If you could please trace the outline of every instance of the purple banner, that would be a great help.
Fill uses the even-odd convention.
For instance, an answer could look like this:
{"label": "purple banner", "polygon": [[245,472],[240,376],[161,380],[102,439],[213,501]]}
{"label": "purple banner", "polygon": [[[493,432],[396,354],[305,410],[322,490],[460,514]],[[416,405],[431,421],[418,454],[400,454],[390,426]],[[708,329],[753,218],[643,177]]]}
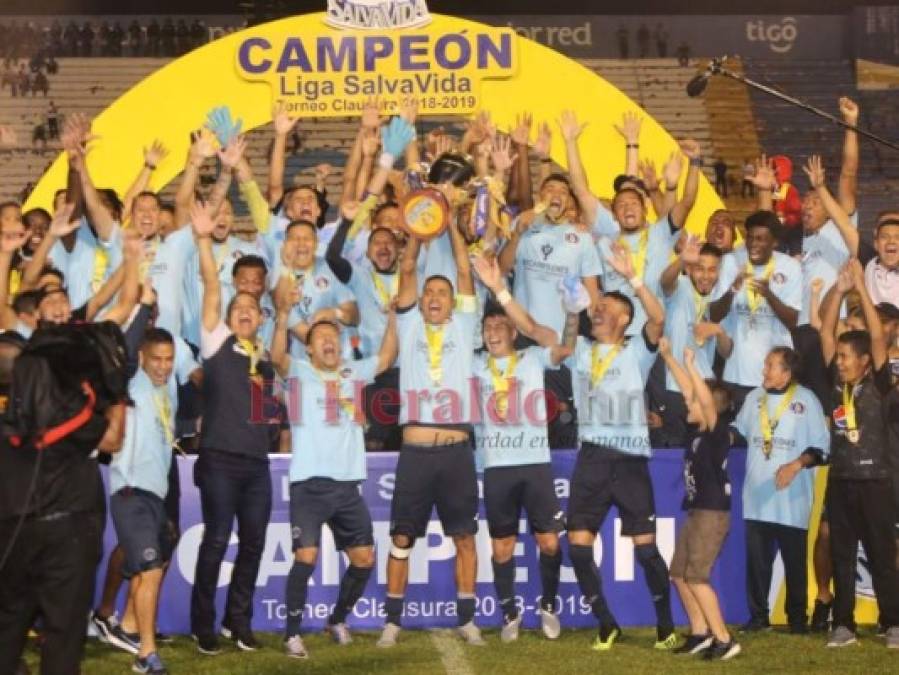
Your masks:
{"label": "purple banner", "polygon": [[[453,542],[443,536],[438,520],[430,522],[428,537],[418,541],[410,559],[410,581],[406,596],[405,626],[416,628],[456,625]],[[274,495],[272,514],[255,594],[253,629],[280,632],[284,624],[284,587],[292,559],[289,514],[289,456],[272,456],[271,468]],[[620,536],[621,524],[614,509],[597,538],[595,550],[609,604],[622,626],[656,624],[651,599],[629,538]],[[159,629],[172,633],[189,633],[189,604],[197,553],[203,529],[198,492],[192,481],[194,458],[178,458],[181,481],[181,538],[165,581],[159,614]],[[362,488],[374,522],[377,562],[376,571],[349,621],[354,628],[378,628],[383,624],[390,506],[395,478],[396,453],[368,454],[368,479]],[[734,497],[730,532],[712,576],[726,620],[733,623],[746,619],[744,537],[740,496],[745,472],[745,450],[733,450],[728,465]],[[681,450],[659,450],[649,464],[655,491],[658,547],[667,561],[673,555],[675,534],[685,515],[679,507],[684,494]],[[337,595],[339,580],[347,561],[334,548],[329,530],[324,529],[319,562],[310,586],[304,625],[309,629],[323,626]],[[526,627],[536,627],[540,587],[537,548],[522,519],[521,536],[515,550],[516,587]],[[478,534],[477,621],[481,626],[499,626],[501,617],[492,582],[489,539],[482,504],[480,529]],[[587,627],[596,624],[582,599],[566,555],[563,567],[558,607],[564,627]],[[576,453],[572,451],[553,452],[556,493],[565,507]],[[237,542],[235,533],[219,577],[218,616],[220,620]],[[111,521],[104,536],[107,556],[116,541]],[[677,622],[686,621],[678,602],[673,602]],[[106,565],[100,566],[99,589]]]}

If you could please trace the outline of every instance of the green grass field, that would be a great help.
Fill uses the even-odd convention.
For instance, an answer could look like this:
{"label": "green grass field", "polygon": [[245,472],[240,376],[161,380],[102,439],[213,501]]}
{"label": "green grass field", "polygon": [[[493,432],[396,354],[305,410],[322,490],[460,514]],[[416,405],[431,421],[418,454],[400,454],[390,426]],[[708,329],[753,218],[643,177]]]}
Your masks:
{"label": "green grass field", "polygon": [[[229,644],[223,643],[223,653],[214,657],[201,656],[188,638],[181,637],[161,648],[161,655],[173,675],[255,675],[273,673],[409,673],[489,674],[500,673],[559,675],[563,673],[650,673],[657,675],[672,673],[864,673],[868,675],[899,672],[899,650],[888,650],[869,628],[861,630],[859,646],[836,650],[825,648],[822,635],[796,636],[775,632],[742,638],[743,653],[728,663],[708,663],[696,658],[653,651],[654,629],[629,629],[611,652],[598,653],[589,649],[592,631],[566,631],[558,641],[549,642],[533,631],[525,631],[517,644],[501,644],[497,630],[486,631],[487,648],[466,647],[449,632],[405,631],[397,647],[388,651],[375,648],[376,633],[356,633],[354,645],[340,648],[321,632],[304,637],[311,659],[301,662],[282,655],[279,635],[258,634],[264,648],[252,654],[241,653]],[[129,672],[133,657],[90,639],[82,671],[83,675],[109,675]],[[36,673],[37,653],[29,651],[28,663]]]}

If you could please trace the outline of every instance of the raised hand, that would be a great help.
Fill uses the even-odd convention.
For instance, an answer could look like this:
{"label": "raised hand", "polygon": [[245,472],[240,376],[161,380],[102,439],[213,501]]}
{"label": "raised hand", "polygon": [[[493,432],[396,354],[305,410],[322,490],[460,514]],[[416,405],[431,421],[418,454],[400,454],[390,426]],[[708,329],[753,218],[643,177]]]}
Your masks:
{"label": "raised hand", "polygon": [[542,159],[548,159],[551,153],[552,137],[552,131],[550,125],[544,121],[538,126],[537,135],[534,146],[536,154]]}
{"label": "raised hand", "polygon": [[648,191],[652,192],[658,188],[659,184],[659,179],[654,162],[650,160],[643,160],[638,163],[638,170],[641,178]]}
{"label": "raised hand", "polygon": [[275,288],[272,293],[273,302],[277,311],[284,313],[289,312],[292,307],[300,302],[301,296],[301,292],[293,276],[288,274],[282,274],[277,283]]}
{"label": "raised hand", "polygon": [[658,347],[659,353],[664,357],[672,357],[671,344],[668,338],[663,335],[659,340]]}
{"label": "raised hand", "polygon": [[381,125],[380,107],[377,97],[367,99],[363,106],[363,111],[360,122],[363,129],[377,130]]}
{"label": "raised hand", "polygon": [[685,139],[679,142],[679,146],[681,150],[689,159],[694,160],[701,158],[701,147],[698,141],[691,139]]}
{"label": "raised hand", "polygon": [[846,267],[854,286],[858,290],[865,288],[865,281],[864,268],[858,258],[852,258],[847,262]]}
{"label": "raised hand", "polygon": [[399,115],[410,124],[414,124],[416,120],[418,112],[418,105],[419,107],[418,99],[414,97],[406,97],[401,102]]}
{"label": "raised hand", "polygon": [[247,145],[246,136],[240,135],[235,137],[222,149],[217,152],[219,159],[224,167],[232,171],[241,160],[244,154]]}
{"label": "raised hand", "polygon": [[755,172],[751,180],[757,189],[765,191],[772,191],[776,188],[777,184],[775,173],[768,160],[766,155],[764,154],[755,161]]}
{"label": "raised hand", "polygon": [[686,346],[683,351],[683,360],[686,366],[692,366],[695,361],[695,354],[692,348]]}
{"label": "raised hand", "polygon": [[17,135],[12,126],[4,125],[0,125],[0,145],[5,146],[13,146],[17,144]]}
{"label": "raised hand", "polygon": [[817,189],[825,185],[825,171],[820,155],[814,155],[809,157],[806,164],[802,169],[808,177],[810,184],[813,189]]}
{"label": "raised hand", "polygon": [[611,248],[612,255],[606,258],[614,270],[625,279],[630,280],[635,276],[635,272],[630,251],[621,244],[616,242]]}
{"label": "raised hand", "polygon": [[194,201],[190,209],[191,224],[195,233],[198,238],[210,237],[215,228],[215,223],[212,214],[212,209],[209,204],[199,201]]}
{"label": "raised hand", "polygon": [[357,201],[346,201],[341,204],[340,211],[343,218],[349,221],[353,221],[358,213],[361,204]]}
{"label": "raised hand", "polygon": [[859,107],[854,101],[847,97],[841,97],[839,100],[839,108],[844,121],[848,124],[855,126],[857,125],[859,116]]}
{"label": "raised hand", "polygon": [[133,262],[139,263],[143,260],[146,250],[142,238],[135,228],[128,227],[122,233],[123,242],[122,243],[123,255],[126,260]]}
{"label": "raised hand", "polygon": [[26,230],[19,232],[7,232],[0,236],[0,253],[11,254],[19,250],[27,241],[31,234]]}
{"label": "raised hand", "polygon": [[515,124],[510,131],[510,136],[515,144],[522,146],[528,145],[529,141],[532,124],[532,117],[531,113],[526,112],[516,116]]}
{"label": "raised hand", "polygon": [[505,172],[509,170],[517,158],[517,153],[513,154],[511,150],[512,142],[511,138],[507,136],[497,136],[493,144],[491,154],[491,160],[495,169],[500,172]]}
{"label": "raised hand", "polygon": [[151,167],[155,167],[168,156],[169,151],[159,139],[153,141],[150,147],[143,149],[145,164]]}
{"label": "raised hand", "polygon": [[[718,335],[721,331],[721,326],[717,323],[704,321],[694,324],[693,332],[695,341],[701,345],[707,340]],[[685,358],[687,351],[685,348]]]}
{"label": "raised hand", "polygon": [[683,156],[680,152],[676,151],[671,153],[668,160],[663,167],[663,174],[666,185],[670,186],[674,185],[676,186],[679,181],[683,168]]}
{"label": "raised hand", "polygon": [[214,143],[214,135],[207,128],[202,128],[191,133],[191,146],[189,151],[189,155],[192,160],[200,162],[215,155],[216,151]]}
{"label": "raised hand", "polygon": [[376,155],[381,144],[381,140],[377,130],[371,129],[364,129],[362,140],[362,153],[364,157],[373,157]]}
{"label": "raised hand", "polygon": [[631,111],[623,113],[621,125],[613,125],[615,129],[624,139],[627,144],[637,144],[639,140],[642,123],[642,117]]}
{"label": "raised hand", "polygon": [[849,266],[848,262],[840,271],[837,277],[835,284],[838,290],[844,295],[854,288],[854,281]]}
{"label": "raised hand", "polygon": [[67,202],[55,213],[49,227],[49,233],[56,238],[61,238],[75,231],[80,226],[80,220],[71,221],[71,217],[76,204]]}
{"label": "raised hand", "polygon": [[824,284],[824,280],[819,277],[815,277],[810,284],[810,289],[812,293],[816,294],[820,294],[823,289]]}
{"label": "raised hand", "polygon": [[570,110],[566,110],[561,113],[558,123],[563,139],[567,142],[575,141],[580,136],[587,124],[586,122],[579,124],[576,114]]}
{"label": "raised hand", "polygon": [[276,135],[284,137],[288,135],[294,128],[298,122],[298,118],[290,118],[288,114],[286,104],[282,101],[278,101],[273,108],[272,116],[273,124]]}
{"label": "raised hand", "polygon": [[700,238],[694,234],[688,234],[684,242],[680,256],[682,261],[686,264],[693,264],[698,263],[702,242]]}
{"label": "raised hand", "polygon": [[495,256],[481,255],[473,258],[472,263],[473,268],[481,282],[492,291],[497,292],[501,290],[504,286],[502,274],[499,268],[498,262]]}
{"label": "raised hand", "polygon": [[435,137],[433,157],[435,159],[439,158],[441,155],[454,152],[455,148],[455,140],[450,136],[446,134],[441,134]]}

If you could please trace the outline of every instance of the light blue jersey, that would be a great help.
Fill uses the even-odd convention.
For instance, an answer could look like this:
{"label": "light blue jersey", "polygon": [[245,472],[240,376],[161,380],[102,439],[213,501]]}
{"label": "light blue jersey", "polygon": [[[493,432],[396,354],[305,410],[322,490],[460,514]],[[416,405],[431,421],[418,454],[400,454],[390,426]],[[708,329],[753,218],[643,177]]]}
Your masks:
{"label": "light blue jersey", "polygon": [[276,214],[270,214],[268,227],[266,232],[260,236],[267,263],[270,269],[274,268],[280,261],[280,256],[281,248],[283,244],[287,227],[291,221],[284,215],[282,210]]}
{"label": "light blue jersey", "polygon": [[[218,268],[221,293],[221,315],[224,316],[228,305],[235,295],[233,280],[233,267],[237,260],[247,255],[256,255],[262,257],[262,250],[258,242],[249,242],[233,235],[223,242],[213,242],[213,256]],[[198,251],[188,259],[188,268],[185,278],[183,313],[183,335],[192,344],[199,345],[203,290]]]}
{"label": "light blue jersey", "polygon": [[[146,373],[141,367],[129,383],[129,394],[135,405],[127,409],[125,433],[121,451],[114,454],[110,466],[110,494],[114,494],[124,487],[131,487],[146,490],[165,500],[168,490],[168,475],[172,457],[172,441],[174,437],[174,423],[177,412],[177,390],[174,376],[169,378],[167,384],[160,387],[155,387]],[[168,402],[168,416],[163,412],[166,398]]]}
{"label": "light blue jersey", "polygon": [[501,466],[518,466],[551,462],[547,431],[547,412],[543,370],[559,368],[551,362],[551,348],[529,347],[516,353],[516,363],[511,376],[512,382],[507,393],[508,407],[503,415],[497,413],[492,363],[500,377],[505,377],[509,363],[509,357],[492,359],[488,353],[475,354],[473,365],[473,374],[477,381],[480,398],[480,423],[476,427],[477,468],[489,468]]}
{"label": "light blue jersey", "polygon": [[191,226],[186,226],[168,234],[164,241],[157,238],[144,243],[152,258],[147,274],[156,292],[159,315],[155,326],[168,330],[172,335],[181,335],[184,297],[184,280],[187,273],[189,260],[196,254],[196,246]]}
{"label": "light blue jersey", "polygon": [[591,236],[579,230],[571,224],[543,224],[537,221],[521,236],[516,253],[515,267],[514,298],[542,324],[551,328],[561,337],[566,317],[560,299],[558,287],[561,280],[567,276],[573,275],[582,278],[598,276],[603,270]]}
{"label": "light blue jersey", "polygon": [[[324,260],[316,257],[311,273],[294,272],[301,278],[301,301],[291,309],[288,325],[291,329],[301,323],[308,323],[318,310],[337,307],[342,303],[354,300],[352,292],[338,280]],[[299,340],[291,340],[291,356],[304,360],[308,358],[305,347]],[[346,330],[341,330],[344,357],[351,358],[351,349]]]}
{"label": "light blue jersey", "polygon": [[597,239],[601,237],[617,238],[620,232],[620,226],[611,210],[607,208],[604,204],[600,203],[597,206],[596,215],[593,223],[591,229],[593,236]]}
{"label": "light blue jersey", "polygon": [[[706,340],[702,345],[698,344],[694,336],[694,328],[697,322],[708,321],[709,314],[708,305],[713,298],[714,291],[708,296],[699,296],[693,283],[687,275],[681,274],[678,278],[675,290],[666,300],[666,318],[664,332],[670,343],[672,353],[679,362],[683,362],[683,351],[688,347],[695,353],[695,365],[704,378],[714,379],[713,366],[717,339],[713,338]],[[670,371],[666,370],[666,390],[674,392],[680,392],[679,386]]]}
{"label": "light blue jersey", "polygon": [[[612,245],[619,239],[623,240],[630,248],[632,260],[636,269],[644,230],[634,232],[623,232],[615,239],[606,237],[599,239],[596,246],[601,264],[602,287],[604,292],[618,291],[630,298],[634,307],[634,317],[627,330],[627,335],[638,335],[647,321],[644,309],[629,282],[615,271],[607,260],[612,257]],[[668,216],[646,227],[646,252],[642,278],[647,288],[658,298],[662,296],[660,282],[662,273],[669,264],[675,243],[680,235],[679,229],[672,232]]]}
{"label": "light blue jersey", "polygon": [[[839,229],[832,220],[828,220],[815,234],[808,234],[803,237],[801,265],[802,269],[802,304],[797,325],[809,325],[810,319],[811,285],[814,279],[819,278],[823,281],[820,297],[821,301],[835,281],[841,268],[848,262],[851,254]],[[857,226],[857,213],[852,216],[853,225]]]}
{"label": "light blue jersey", "polygon": [[109,241],[103,241],[96,236],[91,229],[86,218],[82,217],[80,224],[75,233],[75,240],[72,250],[68,251],[61,240],[57,240],[52,246],[49,253],[49,259],[53,266],[64,274],[69,300],[73,308],[79,308],[86,304],[123,262],[121,234],[118,224],[114,224]]}
{"label": "light blue jersey", "polygon": [[351,275],[347,285],[355,298],[359,309],[360,317],[359,333],[360,339],[359,349],[364,358],[377,354],[387,328],[387,313],[390,301],[396,295],[398,288],[398,272],[378,273],[371,261],[366,258],[359,263],[353,265]]}
{"label": "light blue jersey", "polygon": [[599,382],[593,382],[594,361],[602,362],[615,347],[578,336],[575,351],[565,362],[572,372],[574,394],[578,415],[578,432],[580,443],[591,443],[631,455],[643,457],[651,457],[644,392],[649,373],[656,358],[656,348],[647,344],[645,337],[641,334],[627,339],[610,362]]}
{"label": "light blue jersey", "polygon": [[399,340],[399,357],[401,406],[400,424],[415,423],[446,425],[470,424],[471,420],[471,383],[474,335],[477,319],[477,315],[474,296],[456,296],[460,301],[447,324],[431,330],[434,344],[440,341],[440,350],[435,349],[436,363],[431,363],[427,326],[417,305],[397,315],[397,328]]}
{"label": "light blue jersey", "polygon": [[[766,459],[763,450],[764,439],[759,417],[759,413],[765,390],[759,387],[748,394],[732,426],[747,440],[747,466],[743,494],[743,513],[745,519],[779,524],[804,529],[808,528],[814,494],[815,470],[802,470],[786,489],[778,490],[775,485],[775,476],[779,467],[796,459],[809,448],[817,448],[827,455],[830,447],[830,436],[820,403],[811,391],[798,385],[794,397],[777,422],[772,438],[772,448],[770,459]],[[767,394],[767,405],[770,422],[774,422],[777,409],[785,394]]]}
{"label": "light blue jersey", "polygon": [[378,361],[376,356],[365,360],[343,362],[337,372],[327,373],[315,370],[309,361],[291,360],[289,377],[297,380],[289,384],[288,390],[299,394],[299,419],[291,424],[292,455],[289,472],[291,483],[314,478],[328,478],[338,481],[362,481],[366,476],[364,430],[356,415],[364,419],[362,388],[374,380]]}

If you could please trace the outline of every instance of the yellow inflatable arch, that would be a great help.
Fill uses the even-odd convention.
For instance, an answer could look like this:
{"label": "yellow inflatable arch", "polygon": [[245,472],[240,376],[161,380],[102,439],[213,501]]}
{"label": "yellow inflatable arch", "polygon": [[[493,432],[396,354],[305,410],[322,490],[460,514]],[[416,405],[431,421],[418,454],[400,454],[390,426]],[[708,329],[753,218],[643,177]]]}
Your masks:
{"label": "yellow inflatable arch", "polygon": [[[255,82],[239,62],[261,70],[270,59],[273,74],[282,57],[293,67],[309,57],[312,69],[320,68],[321,48],[314,45],[319,38],[330,39],[331,66],[341,57],[346,68],[350,54],[338,51],[348,36],[356,36],[360,42],[373,31],[349,31],[325,25],[323,12],[275,21],[228,35],[169,63],[125,93],[95,119],[92,131],[100,137],[87,158],[95,183],[124,192],[141,166],[142,148],[156,138],[163,139],[172,152],[153,174],[151,189],[161,189],[180,173],[189,143],[189,132],[202,125],[210,108],[227,104],[234,118],[242,118],[244,131],[270,123],[272,101],[283,93],[270,87],[295,86],[296,77],[285,78],[285,85],[277,84],[274,74],[260,75]],[[613,178],[623,170],[624,142],[613,128],[625,111],[637,111],[644,117],[640,155],[662,161],[676,148],[676,140],[622,92],[586,68],[559,53],[509,31],[454,17],[435,15],[427,26],[412,29],[379,31],[384,36],[414,35],[406,65],[419,66],[430,57],[437,60],[434,46],[442,40],[444,62],[460,60],[466,44],[457,36],[475,36],[491,31],[505,31],[514,48],[514,75],[503,79],[484,79],[479,86],[477,108],[489,110],[500,129],[510,128],[516,114],[529,110],[536,122],[548,120],[554,127],[553,159],[565,167],[564,147],[554,124],[563,109],[573,109],[587,125],[579,143],[593,192],[609,197]],[[61,154],[38,183],[26,206],[51,207],[53,191],[65,185],[66,159]],[[688,224],[691,230],[701,230],[711,212],[723,206],[708,181],[702,178],[697,203]],[[362,72],[385,48],[386,43],[360,46],[356,66]],[[497,60],[498,47],[488,42],[481,46],[472,42],[472,59]],[[321,73],[310,73],[321,82],[330,79]],[[295,49],[282,50],[286,38]],[[298,43],[309,46],[296,49]]]}

